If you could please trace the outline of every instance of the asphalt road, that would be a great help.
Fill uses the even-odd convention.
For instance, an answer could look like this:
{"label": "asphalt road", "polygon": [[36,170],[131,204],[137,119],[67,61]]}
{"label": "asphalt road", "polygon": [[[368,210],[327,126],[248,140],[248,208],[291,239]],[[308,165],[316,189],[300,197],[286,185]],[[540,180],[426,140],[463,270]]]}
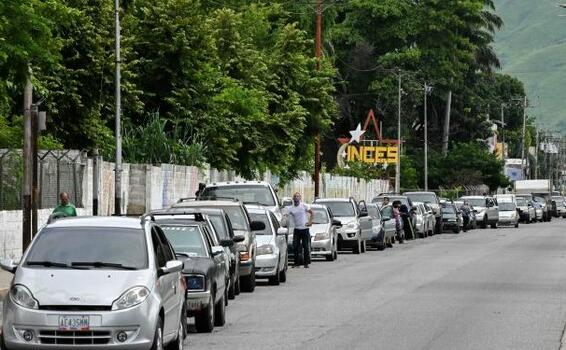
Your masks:
{"label": "asphalt road", "polygon": [[242,294],[227,307],[227,324],[210,334],[196,334],[193,330],[189,336],[189,348],[194,349],[388,349],[447,349],[515,349],[560,349],[566,321],[566,220],[555,219],[550,223],[523,225],[518,229],[511,228],[478,230],[459,234],[445,234],[396,246],[383,252],[371,251],[363,255],[341,254],[336,262],[315,262],[308,271],[303,268],[289,269],[288,282],[277,287],[261,284],[253,294]]}

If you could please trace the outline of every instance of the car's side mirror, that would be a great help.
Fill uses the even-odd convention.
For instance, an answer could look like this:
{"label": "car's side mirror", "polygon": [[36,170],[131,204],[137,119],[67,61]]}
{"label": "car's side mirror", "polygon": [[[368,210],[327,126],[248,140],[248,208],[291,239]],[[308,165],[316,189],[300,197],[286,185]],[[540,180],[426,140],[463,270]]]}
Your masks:
{"label": "car's side mirror", "polygon": [[389,221],[392,219],[389,217],[382,217],[382,221],[385,222]]}
{"label": "car's side mirror", "polygon": [[169,260],[171,261],[167,261],[165,266],[159,269],[158,274],[161,275],[165,275],[173,273],[182,271],[183,266],[183,262],[178,260]]}
{"label": "car's side mirror", "polygon": [[243,242],[245,240],[245,236],[241,235],[235,235],[232,240],[232,241],[236,243]]}
{"label": "car's side mirror", "polygon": [[331,222],[333,226],[342,227],[342,225],[341,221],[334,219],[332,219],[332,222]]}
{"label": "car's side mirror", "polygon": [[366,211],[361,211],[358,216],[358,217],[362,218],[360,217],[366,217],[368,216],[368,212]]}
{"label": "car's side mirror", "polygon": [[213,247],[212,248],[212,254],[213,256],[217,256],[223,253],[224,253],[224,251],[222,247],[215,246]]}
{"label": "car's side mirror", "polygon": [[17,269],[18,265],[11,259],[5,259],[0,262],[0,268],[6,271],[11,273],[15,273]]}
{"label": "car's side mirror", "polygon": [[251,231],[258,231],[265,230],[266,227],[264,222],[258,221],[252,221],[250,224]]}
{"label": "car's side mirror", "polygon": [[230,247],[234,245],[234,240],[230,239],[220,240],[220,245],[223,247]]}
{"label": "car's side mirror", "polygon": [[288,233],[288,229],[283,227],[280,227],[277,231],[277,235],[287,235]]}

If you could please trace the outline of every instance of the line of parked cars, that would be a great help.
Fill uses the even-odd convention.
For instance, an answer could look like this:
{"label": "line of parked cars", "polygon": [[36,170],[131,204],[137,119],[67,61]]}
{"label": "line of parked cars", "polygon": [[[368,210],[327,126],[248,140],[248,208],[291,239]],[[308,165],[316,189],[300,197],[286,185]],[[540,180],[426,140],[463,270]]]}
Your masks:
{"label": "line of parked cars", "polygon": [[[116,217],[88,217],[52,219],[37,234],[19,262],[3,261],[0,266],[15,275],[8,296],[5,301],[0,345],[2,349],[114,348],[121,349],[182,349],[188,333],[187,318],[193,318],[197,332],[209,332],[225,324],[228,303],[242,293],[255,291],[257,279],[266,279],[271,286],[286,283],[289,260],[293,258],[292,237],[293,228],[282,225],[288,198],[280,202],[274,189],[266,182],[225,182],[210,184],[200,191],[197,198],[183,198],[169,208],[151,211],[140,218]],[[331,262],[338,258],[338,251],[348,249],[355,254],[363,254],[370,248],[383,250],[407,239],[423,238],[446,231],[458,232],[462,229],[508,224],[517,226],[519,221],[530,222],[559,214],[565,216],[564,199],[553,198],[554,213],[545,195],[520,195],[463,197],[456,201],[438,198],[434,192],[409,192],[402,194],[381,194],[368,203],[351,198],[318,198],[312,203],[311,254]],[[470,217],[465,226],[461,208],[465,201],[471,205]]]}

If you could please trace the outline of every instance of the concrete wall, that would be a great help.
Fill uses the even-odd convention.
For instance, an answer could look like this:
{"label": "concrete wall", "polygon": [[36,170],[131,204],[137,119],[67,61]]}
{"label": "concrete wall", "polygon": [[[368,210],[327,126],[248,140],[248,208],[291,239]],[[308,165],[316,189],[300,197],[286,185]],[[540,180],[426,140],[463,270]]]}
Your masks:
{"label": "concrete wall", "polygon": [[[131,215],[140,215],[147,211],[169,206],[184,197],[193,197],[198,188],[198,184],[225,181],[244,181],[230,171],[220,171],[213,169],[201,169],[194,167],[166,164],[158,166],[143,164],[125,164],[123,166],[122,181],[122,212]],[[79,215],[92,215],[94,189],[98,187],[98,213],[103,216],[112,215],[114,211],[114,164],[109,162],[100,162],[97,168],[98,184],[94,184],[94,168],[92,159],[87,160],[82,179],[82,202],[85,208],[78,208]],[[333,176],[326,174],[321,177],[321,195],[327,197],[347,197],[352,196],[358,199],[370,200],[374,196],[389,189],[389,182],[380,180],[368,182],[351,178]],[[19,258],[21,254],[22,211],[0,211],[0,258]],[[300,177],[279,190],[279,197],[290,197],[295,192],[299,191],[307,202],[314,198],[314,186],[310,174],[303,173]],[[45,209],[40,212],[39,221],[40,226],[46,222],[53,209]],[[279,179],[267,173],[261,178],[277,187]]]}

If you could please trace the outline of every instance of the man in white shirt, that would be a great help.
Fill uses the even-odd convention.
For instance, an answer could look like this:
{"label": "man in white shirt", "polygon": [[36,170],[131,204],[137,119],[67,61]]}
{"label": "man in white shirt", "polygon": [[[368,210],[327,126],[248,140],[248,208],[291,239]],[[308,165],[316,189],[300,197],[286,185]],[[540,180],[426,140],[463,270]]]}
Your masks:
{"label": "man in white shirt", "polygon": [[[294,267],[304,264],[304,268],[308,268],[311,261],[310,258],[310,236],[309,227],[312,225],[313,213],[309,206],[301,202],[301,196],[298,192],[293,195],[293,205],[286,207],[287,213],[285,213],[285,219],[292,219],[291,225],[287,225],[294,227],[293,236],[294,262],[293,268]],[[302,247],[302,253],[300,250]]]}

